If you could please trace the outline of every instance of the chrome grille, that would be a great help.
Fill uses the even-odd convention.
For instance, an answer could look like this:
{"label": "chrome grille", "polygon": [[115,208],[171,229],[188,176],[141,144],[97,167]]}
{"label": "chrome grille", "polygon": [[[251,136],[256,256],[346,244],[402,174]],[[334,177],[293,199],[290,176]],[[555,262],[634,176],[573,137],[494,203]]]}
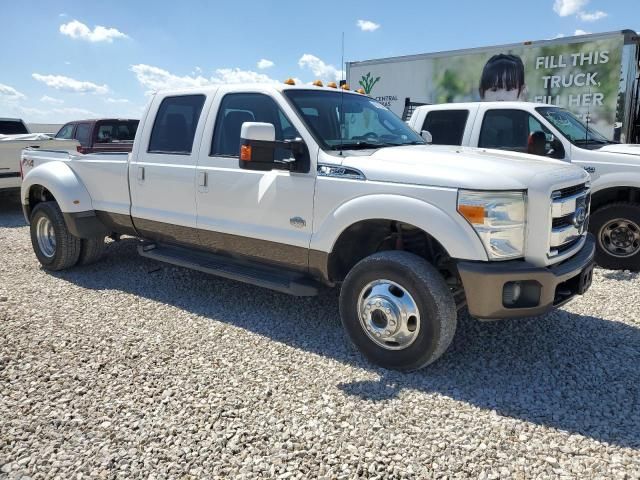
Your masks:
{"label": "chrome grille", "polygon": [[555,257],[566,252],[578,244],[587,232],[590,208],[590,186],[585,183],[553,191],[551,197],[551,207],[550,211],[551,223],[551,228],[549,242],[549,257]]}

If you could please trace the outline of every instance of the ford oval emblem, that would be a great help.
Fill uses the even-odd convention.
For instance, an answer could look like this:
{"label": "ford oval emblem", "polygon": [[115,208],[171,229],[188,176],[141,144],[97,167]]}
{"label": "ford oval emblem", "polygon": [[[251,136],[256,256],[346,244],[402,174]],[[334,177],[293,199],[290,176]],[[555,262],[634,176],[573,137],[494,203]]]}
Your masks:
{"label": "ford oval emblem", "polygon": [[576,210],[573,217],[573,224],[578,230],[582,227],[585,222],[587,214],[587,211],[585,207],[581,206],[579,206]]}

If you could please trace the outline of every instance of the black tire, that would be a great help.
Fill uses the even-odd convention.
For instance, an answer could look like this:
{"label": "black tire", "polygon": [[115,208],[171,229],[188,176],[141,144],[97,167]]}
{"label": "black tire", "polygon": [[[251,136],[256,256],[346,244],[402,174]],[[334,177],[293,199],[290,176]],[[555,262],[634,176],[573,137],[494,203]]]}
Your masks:
{"label": "black tire", "polygon": [[[406,371],[416,370],[426,366],[438,359],[447,349],[453,339],[457,324],[457,311],[454,299],[445,281],[438,271],[424,259],[416,255],[402,251],[384,251],[367,257],[354,266],[344,281],[340,293],[340,312],[343,325],[353,343],[369,361],[385,368]],[[362,324],[358,312],[358,301],[361,293],[371,282],[384,279],[396,283],[408,292],[415,302],[419,312],[420,324],[417,335],[411,344],[399,350],[390,350],[379,345],[371,339]]]}
{"label": "black tire", "polygon": [[88,265],[97,262],[103,255],[106,248],[105,237],[101,236],[88,239],[81,239],[80,254],[78,262],[78,265]]}
{"label": "black tire", "polygon": [[[74,266],[78,261],[80,253],[80,239],[74,236],[69,232],[59,207],[56,202],[50,201],[37,204],[31,215],[30,222],[31,241],[35,253],[39,261],[44,268],[48,270],[55,271],[63,270]],[[52,235],[55,240],[55,244],[52,254],[49,255],[43,251],[39,243],[37,230],[40,221],[45,219],[49,221],[53,231]]]}
{"label": "black tire", "polygon": [[[604,234],[606,226],[616,219],[622,219],[626,221],[631,222],[636,226],[640,226],[640,205],[635,203],[627,202],[616,202],[604,206],[598,209],[591,215],[589,229],[596,239],[596,249],[595,260],[598,265],[604,268],[615,270],[640,270],[640,247],[631,256],[617,256],[606,247],[611,242],[606,239]],[[632,234],[633,230],[629,229]]]}

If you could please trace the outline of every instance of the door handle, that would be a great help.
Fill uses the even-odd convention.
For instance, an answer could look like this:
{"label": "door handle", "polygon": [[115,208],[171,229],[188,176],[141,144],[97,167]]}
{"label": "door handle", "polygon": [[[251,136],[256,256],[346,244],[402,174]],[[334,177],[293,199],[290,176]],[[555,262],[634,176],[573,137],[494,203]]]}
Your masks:
{"label": "door handle", "polygon": [[144,167],[140,166],[138,168],[138,172],[137,177],[138,181],[144,181],[145,179],[145,171]]}
{"label": "door handle", "polygon": [[198,186],[203,187],[207,187],[208,185],[208,176],[206,171],[202,171],[198,172]]}

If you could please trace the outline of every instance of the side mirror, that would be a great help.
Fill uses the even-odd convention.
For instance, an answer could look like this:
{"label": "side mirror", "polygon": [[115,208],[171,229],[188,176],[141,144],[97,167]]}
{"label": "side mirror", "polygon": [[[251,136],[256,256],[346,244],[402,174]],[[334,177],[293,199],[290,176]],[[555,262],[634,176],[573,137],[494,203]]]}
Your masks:
{"label": "side mirror", "polygon": [[432,144],[433,142],[433,138],[430,132],[426,130],[422,130],[420,133],[421,137],[425,140],[427,144]]}
{"label": "side mirror", "polygon": [[[281,141],[275,140],[275,129],[274,125],[270,123],[252,122],[245,122],[241,125],[239,167],[243,169],[264,171],[273,169],[278,165],[292,171],[298,171],[297,165],[299,159],[306,150],[304,142],[300,139],[289,140]],[[283,149],[291,150],[294,158],[286,160],[276,160],[275,155],[276,149]]]}

